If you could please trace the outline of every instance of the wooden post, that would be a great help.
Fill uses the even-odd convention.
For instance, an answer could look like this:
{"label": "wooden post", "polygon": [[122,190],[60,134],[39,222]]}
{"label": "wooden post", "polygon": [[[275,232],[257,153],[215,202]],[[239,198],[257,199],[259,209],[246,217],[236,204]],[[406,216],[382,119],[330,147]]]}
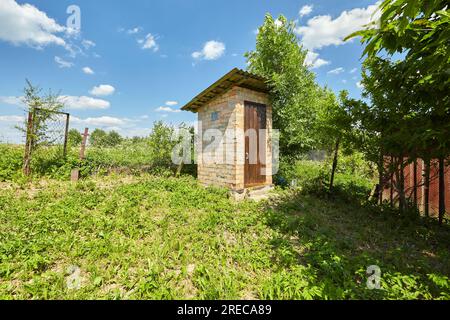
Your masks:
{"label": "wooden post", "polygon": [[[88,133],[89,129],[87,128],[85,128],[83,136],[82,144],[81,145],[79,157],[80,161],[84,160],[85,156],[85,150],[87,141],[87,137],[90,135]],[[71,181],[78,181],[79,179],[79,168],[75,168],[77,169],[73,169],[71,173]]]}
{"label": "wooden post", "polygon": [[33,136],[33,128],[34,114],[34,110],[28,113],[27,125],[26,136],[25,150],[24,154],[23,167],[23,172],[25,176],[29,176],[31,173],[31,163],[33,144],[34,137]]}
{"label": "wooden post", "polygon": [[63,153],[63,157],[66,158],[67,154],[68,135],[69,127],[70,113],[69,115],[67,112],[66,116],[65,133],[64,140]]}
{"label": "wooden post", "polygon": [[89,137],[89,128],[85,128],[85,131],[84,131],[82,143],[80,151],[80,160],[84,160],[85,156],[85,151],[87,140],[88,135]]}

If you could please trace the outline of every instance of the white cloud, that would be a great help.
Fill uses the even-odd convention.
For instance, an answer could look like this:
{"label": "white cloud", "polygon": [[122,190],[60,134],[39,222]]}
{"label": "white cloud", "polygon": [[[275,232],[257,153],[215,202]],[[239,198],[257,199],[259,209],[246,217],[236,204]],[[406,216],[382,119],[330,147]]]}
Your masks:
{"label": "white cloud", "polygon": [[[98,99],[86,96],[68,96],[64,95],[59,97],[60,101],[68,108],[73,109],[106,109],[110,107],[110,102],[106,101],[107,100]],[[0,96],[0,103],[19,106],[24,106],[23,101],[23,97],[9,96]]]}
{"label": "white cloud", "polygon": [[0,103],[2,103],[10,105],[23,106],[23,97],[11,96],[0,96]]}
{"label": "white cloud", "polygon": [[311,51],[308,51],[308,52],[305,59],[305,65],[313,69],[319,68],[325,65],[331,64],[329,63],[331,62],[320,58],[319,59],[319,54],[316,53]]}
{"label": "white cloud", "polygon": [[307,26],[300,26],[295,29],[296,33],[302,38],[302,44],[309,50],[319,49],[331,45],[336,45],[336,46],[344,44],[344,38],[354,32],[359,30],[371,22],[378,20],[380,14],[378,9],[380,2],[377,2],[376,4],[368,6],[367,8],[356,8],[349,11],[343,11],[335,20],[329,15],[324,15],[316,16],[308,20]]}
{"label": "white cloud", "polygon": [[178,102],[176,101],[166,101],[165,105],[170,106],[174,106],[178,105]]}
{"label": "white cloud", "polygon": [[143,30],[142,27],[137,27],[127,30],[127,33],[130,34],[135,34],[141,32]]}
{"label": "white cloud", "polygon": [[60,97],[62,104],[63,102],[65,106],[70,109],[106,109],[110,107],[110,103],[107,101],[90,97],[84,96],[62,96]]}
{"label": "white cloud", "polygon": [[156,52],[159,50],[159,47],[157,43],[156,44],[156,40],[155,36],[150,33],[146,35],[145,39],[139,39],[138,42],[143,50],[150,49]]}
{"label": "white cloud", "polygon": [[174,109],[170,107],[166,106],[162,106],[156,109],[155,110],[155,111],[160,112],[166,112],[177,113],[182,111],[178,109]]}
{"label": "white cloud", "polygon": [[94,71],[89,67],[83,67],[82,70],[85,74],[93,75],[94,73]]}
{"label": "white cloud", "polygon": [[23,44],[38,48],[42,48],[48,45],[53,44],[61,46],[66,46],[65,40],[57,34],[67,32],[66,28],[58,24],[55,20],[48,17],[46,13],[41,11],[34,6],[29,4],[19,4],[14,0],[0,0],[0,40],[6,41],[18,45]]}
{"label": "white cloud", "polygon": [[327,74],[332,74],[337,75],[344,72],[345,70],[344,68],[340,67],[337,68],[329,71],[328,70]]}
{"label": "white cloud", "polygon": [[309,15],[311,12],[312,14],[313,9],[313,5],[306,5],[302,7],[299,12],[299,16],[301,17]]}
{"label": "white cloud", "polygon": [[275,26],[278,28],[280,28],[283,24],[283,23],[280,19],[276,19],[274,22]]}
{"label": "white cloud", "polygon": [[350,70],[349,73],[353,74],[357,72],[358,70],[358,68],[354,68]]}
{"label": "white cloud", "polygon": [[201,51],[197,51],[191,54],[194,59],[214,60],[218,59],[224,55],[226,49],[224,43],[212,40],[205,43],[203,48]]}
{"label": "white cloud", "polygon": [[10,115],[12,116],[0,116],[0,122],[16,123],[24,121],[25,118],[22,116],[14,115]]}
{"label": "white cloud", "polygon": [[57,64],[58,64],[59,68],[69,68],[73,67],[74,63],[67,61],[66,61],[58,56],[55,56],[54,59]]}
{"label": "white cloud", "polygon": [[128,119],[112,117],[108,116],[101,116],[99,117],[90,117],[85,119],[81,119],[76,117],[71,117],[71,121],[78,124],[97,126],[104,127],[118,126],[122,126],[126,124],[128,121]]}
{"label": "white cloud", "polygon": [[90,92],[90,94],[94,95],[95,96],[107,96],[112,94],[115,92],[115,88],[113,86],[109,85],[101,85],[97,86],[94,86]]}
{"label": "white cloud", "polygon": [[83,40],[82,42],[82,46],[83,45],[85,49],[91,49],[89,48],[94,47],[96,46],[95,42],[94,42],[90,40]]}

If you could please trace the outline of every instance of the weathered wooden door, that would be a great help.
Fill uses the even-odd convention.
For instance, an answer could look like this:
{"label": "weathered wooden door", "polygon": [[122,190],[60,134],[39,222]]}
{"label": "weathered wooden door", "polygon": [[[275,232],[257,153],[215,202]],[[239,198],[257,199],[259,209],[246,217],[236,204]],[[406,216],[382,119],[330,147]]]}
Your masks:
{"label": "weathered wooden door", "polygon": [[266,181],[266,177],[264,174],[265,165],[266,149],[266,139],[265,135],[266,123],[266,105],[245,101],[244,105],[245,107],[244,115],[245,129],[245,154],[244,177],[244,183],[245,187],[250,187],[264,184]]}

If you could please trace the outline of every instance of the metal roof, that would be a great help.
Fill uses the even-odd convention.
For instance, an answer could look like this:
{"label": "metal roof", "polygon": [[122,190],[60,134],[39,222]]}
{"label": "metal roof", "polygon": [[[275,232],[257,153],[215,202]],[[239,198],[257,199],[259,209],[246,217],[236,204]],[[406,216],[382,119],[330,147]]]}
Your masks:
{"label": "metal roof", "polygon": [[215,98],[223,94],[233,87],[237,86],[261,92],[267,93],[269,90],[266,84],[266,80],[261,77],[239,69],[235,68],[221,78],[194,98],[181,109],[183,110],[196,112],[196,110]]}

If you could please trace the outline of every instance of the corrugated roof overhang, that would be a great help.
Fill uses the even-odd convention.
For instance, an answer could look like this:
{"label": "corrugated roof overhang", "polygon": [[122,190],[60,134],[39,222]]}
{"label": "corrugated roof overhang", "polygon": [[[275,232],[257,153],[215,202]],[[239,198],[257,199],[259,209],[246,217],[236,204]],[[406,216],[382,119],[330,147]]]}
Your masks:
{"label": "corrugated roof overhang", "polygon": [[226,92],[230,89],[235,86],[243,87],[249,89],[260,92],[268,93],[269,91],[264,78],[236,68],[235,68],[228,73],[209,87],[194,98],[181,109],[187,111],[197,112],[197,109],[201,107],[210,101]]}

